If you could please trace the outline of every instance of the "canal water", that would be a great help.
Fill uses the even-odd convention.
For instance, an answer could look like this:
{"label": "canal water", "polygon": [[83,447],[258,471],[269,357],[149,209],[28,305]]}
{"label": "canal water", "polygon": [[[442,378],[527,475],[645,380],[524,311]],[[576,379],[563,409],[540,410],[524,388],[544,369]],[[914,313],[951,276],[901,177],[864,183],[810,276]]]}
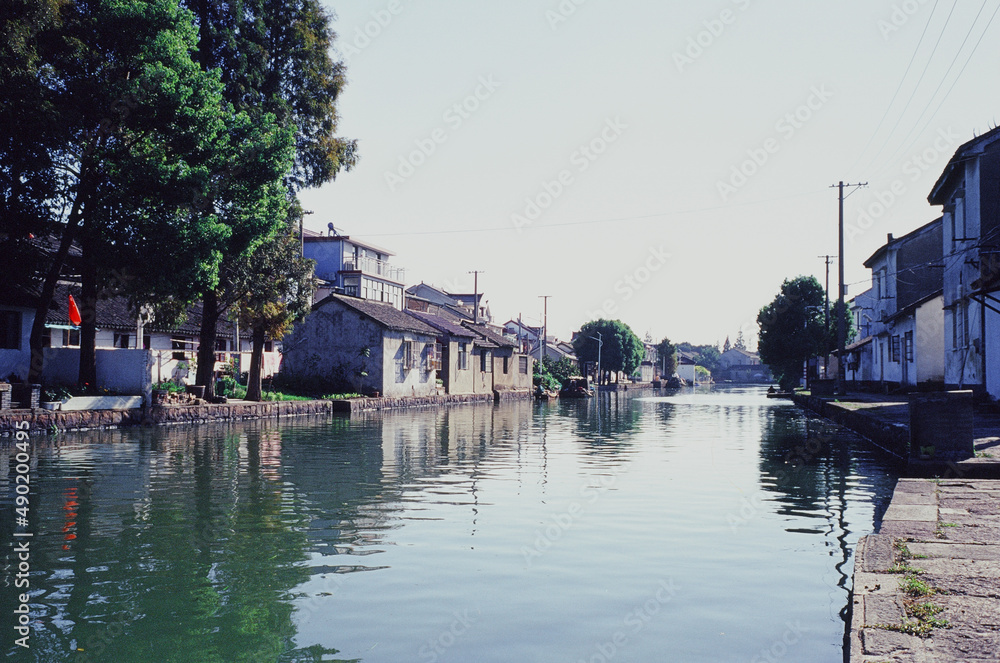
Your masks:
{"label": "canal water", "polygon": [[0,443],[0,535],[6,555],[5,584],[16,580],[15,533],[30,531],[30,649],[15,646],[19,589],[3,587],[0,621],[7,660],[144,662],[319,661],[410,662],[830,662],[842,662],[853,548],[885,512],[896,476],[857,439],[754,387],[602,395],[589,400],[410,410],[357,418],[319,417],[239,424],[92,431],[31,439],[29,526],[15,523],[16,451],[11,437]]}

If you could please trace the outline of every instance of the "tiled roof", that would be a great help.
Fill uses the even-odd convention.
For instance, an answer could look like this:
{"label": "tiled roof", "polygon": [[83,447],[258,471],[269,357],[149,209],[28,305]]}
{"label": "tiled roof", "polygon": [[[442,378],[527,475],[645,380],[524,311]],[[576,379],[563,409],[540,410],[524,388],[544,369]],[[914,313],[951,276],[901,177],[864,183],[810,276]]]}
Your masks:
{"label": "tiled roof", "polygon": [[[137,323],[137,313],[131,309],[126,298],[119,296],[103,299],[99,299],[96,306],[97,320],[97,327],[101,329],[124,330],[135,330]],[[146,333],[155,332],[168,333],[184,336],[198,336],[201,328],[203,308],[201,302],[197,302],[188,309],[186,317],[180,324],[173,326],[158,324],[155,320],[143,326]],[[70,325],[68,311],[68,296],[72,294],[78,305],[81,305],[81,289],[79,285],[71,285],[63,283],[58,285],[53,296],[52,307],[46,320],[48,324]],[[216,329],[218,335],[231,338],[237,326],[224,316],[218,322]],[[248,330],[241,330],[240,337],[250,338],[252,333]]]}
{"label": "tiled roof", "polygon": [[344,295],[332,294],[312,307],[315,310],[331,302],[336,302],[358,313],[371,319],[382,327],[396,331],[406,331],[428,335],[436,337],[439,333],[436,329],[407,312],[400,310],[389,304]]}
{"label": "tiled roof", "polygon": [[475,338],[475,333],[466,328],[440,316],[429,313],[411,310],[405,312],[419,320],[428,324],[441,332],[454,336],[465,338]]}
{"label": "tiled roof", "polygon": [[490,329],[486,326],[481,324],[477,325],[467,321],[463,321],[463,325],[474,332],[482,338],[492,343],[497,347],[517,348],[518,344],[516,342],[506,338]]}

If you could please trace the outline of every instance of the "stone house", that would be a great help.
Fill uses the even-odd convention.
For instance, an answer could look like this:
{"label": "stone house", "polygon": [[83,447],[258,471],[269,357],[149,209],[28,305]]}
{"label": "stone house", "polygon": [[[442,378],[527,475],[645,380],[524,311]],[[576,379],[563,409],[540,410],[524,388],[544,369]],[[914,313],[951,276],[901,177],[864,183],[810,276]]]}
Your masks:
{"label": "stone house", "polygon": [[753,352],[736,348],[732,348],[721,354],[717,370],[713,375],[713,379],[742,383],[770,383],[773,379],[770,370],[762,364],[758,354]]}
{"label": "stone house", "polygon": [[296,378],[321,380],[365,393],[377,392],[383,397],[404,397],[433,395],[438,393],[436,377],[441,360],[438,350],[439,330],[390,304],[336,294],[332,294],[313,305],[311,313],[284,338],[284,359],[281,374]]}
{"label": "stone house", "polygon": [[466,322],[462,325],[476,334],[479,354],[482,384],[486,383],[488,372],[491,383],[491,388],[499,399],[516,394],[530,394],[533,386],[533,359],[522,352],[517,341],[501,334],[484,324],[477,325],[470,322]]}
{"label": "stone house", "polygon": [[[439,349],[440,361],[437,371],[437,379],[441,381],[445,394],[468,394],[477,393],[476,388],[481,381],[477,379],[474,362],[470,360],[477,335],[463,326],[441,316],[419,311],[408,310],[405,312],[437,330],[437,345]],[[483,393],[492,390],[492,386],[489,390],[479,389]]]}

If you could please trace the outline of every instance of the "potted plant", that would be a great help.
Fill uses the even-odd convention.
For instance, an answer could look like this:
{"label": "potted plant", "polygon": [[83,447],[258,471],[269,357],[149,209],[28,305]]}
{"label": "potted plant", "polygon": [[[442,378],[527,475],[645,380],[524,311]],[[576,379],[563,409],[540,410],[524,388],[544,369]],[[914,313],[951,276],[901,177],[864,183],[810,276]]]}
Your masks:
{"label": "potted plant", "polygon": [[58,410],[64,401],[72,395],[67,388],[60,386],[50,386],[43,389],[41,395],[41,407],[48,410]]}

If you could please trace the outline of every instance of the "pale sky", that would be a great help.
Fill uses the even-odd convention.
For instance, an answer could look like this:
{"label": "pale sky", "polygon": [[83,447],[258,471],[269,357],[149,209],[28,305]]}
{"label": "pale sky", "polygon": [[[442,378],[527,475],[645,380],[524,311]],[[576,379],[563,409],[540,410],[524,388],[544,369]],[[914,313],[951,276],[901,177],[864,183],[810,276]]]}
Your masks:
{"label": "pale sky", "polygon": [[[783,0],[561,0],[432,0],[325,0],[336,15],[338,55],[347,63],[349,84],[340,101],[340,135],[359,140],[360,164],[323,188],[303,193],[308,227],[325,231],[327,224],[396,252],[391,261],[407,270],[407,286],[424,281],[451,290],[472,291],[474,269],[498,324],[519,315],[538,325],[547,294],[549,332],[564,338],[596,316],[623,319],[639,336],[715,344],[742,331],[755,342],[757,311],[773,299],[783,279],[807,273],[825,279],[823,255],[837,252],[837,181],[870,183],[846,199],[846,274],[850,297],[868,288],[863,262],[892,234],[901,236],[938,216],[925,197],[956,147],[1000,122],[1000,104],[997,0],[850,0],[836,3]],[[836,263],[831,267],[831,292],[836,293]]]}

